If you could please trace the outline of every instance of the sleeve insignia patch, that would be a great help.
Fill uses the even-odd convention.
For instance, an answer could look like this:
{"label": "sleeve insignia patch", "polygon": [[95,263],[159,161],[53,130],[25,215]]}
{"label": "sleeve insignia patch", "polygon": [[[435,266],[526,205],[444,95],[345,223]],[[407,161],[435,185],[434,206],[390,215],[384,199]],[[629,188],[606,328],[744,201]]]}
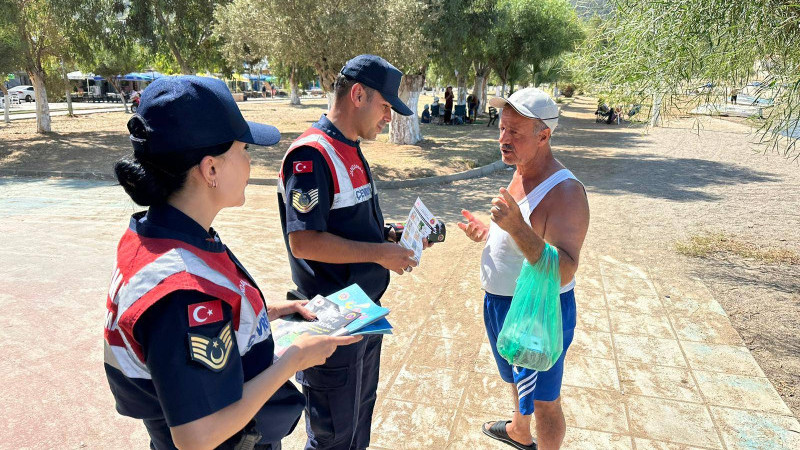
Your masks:
{"label": "sleeve insignia patch", "polygon": [[188,335],[190,348],[190,355],[192,360],[197,362],[216,372],[221,371],[226,365],[230,355],[233,344],[233,338],[231,328],[231,322],[228,322],[216,337],[208,337],[201,335],[189,333]]}
{"label": "sleeve insignia patch", "polygon": [[298,161],[293,163],[293,174],[309,173],[313,172],[313,161]]}
{"label": "sleeve insignia patch", "polygon": [[318,189],[312,189],[306,193],[296,189],[292,189],[291,196],[292,205],[294,209],[301,213],[309,213],[318,203]]}

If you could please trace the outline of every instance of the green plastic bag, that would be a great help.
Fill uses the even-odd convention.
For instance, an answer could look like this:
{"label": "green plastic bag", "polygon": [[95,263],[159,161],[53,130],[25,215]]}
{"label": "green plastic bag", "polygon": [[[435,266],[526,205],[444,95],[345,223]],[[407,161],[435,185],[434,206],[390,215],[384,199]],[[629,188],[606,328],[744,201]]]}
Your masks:
{"label": "green plastic bag", "polygon": [[526,259],[518,279],[510,308],[497,341],[497,349],[500,355],[513,365],[540,371],[549,370],[559,358],[563,349],[563,337],[560,295],[560,277],[558,252],[552,245],[546,244],[542,254],[536,264],[532,266]]}

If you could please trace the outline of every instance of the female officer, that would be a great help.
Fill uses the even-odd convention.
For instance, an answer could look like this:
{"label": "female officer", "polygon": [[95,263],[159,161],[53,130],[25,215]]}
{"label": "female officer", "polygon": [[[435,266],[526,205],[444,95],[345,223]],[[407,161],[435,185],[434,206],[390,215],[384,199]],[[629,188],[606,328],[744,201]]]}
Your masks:
{"label": "female officer", "polygon": [[138,112],[128,122],[134,157],[117,162],[114,170],[121,185],[135,202],[150,209],[133,215],[118,247],[116,266],[109,291],[105,329],[105,371],[120,414],[143,420],[155,449],[190,448],[241,448],[280,449],[280,440],[294,429],[304,404],[304,397],[287,381],[296,372],[324,362],[337,346],[355,343],[358,337],[302,337],[274,364],[274,344],[268,320],[297,312],[310,320],[314,315],[298,302],[272,302],[267,306],[255,282],[211,227],[212,221],[222,208],[242,205],[251,166],[246,144],[273,145],[281,138],[276,128],[245,121],[225,84],[220,80],[190,76],[158,78],[143,92]]}

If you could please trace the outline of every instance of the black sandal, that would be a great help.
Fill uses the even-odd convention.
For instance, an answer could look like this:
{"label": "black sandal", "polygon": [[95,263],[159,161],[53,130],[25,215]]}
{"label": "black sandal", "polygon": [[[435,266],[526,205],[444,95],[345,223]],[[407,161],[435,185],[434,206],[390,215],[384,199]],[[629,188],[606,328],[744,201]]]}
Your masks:
{"label": "black sandal", "polygon": [[483,433],[492,438],[507,444],[519,450],[537,450],[537,445],[535,441],[530,445],[524,445],[510,438],[506,431],[506,425],[511,421],[497,421],[493,422],[486,422],[482,427]]}

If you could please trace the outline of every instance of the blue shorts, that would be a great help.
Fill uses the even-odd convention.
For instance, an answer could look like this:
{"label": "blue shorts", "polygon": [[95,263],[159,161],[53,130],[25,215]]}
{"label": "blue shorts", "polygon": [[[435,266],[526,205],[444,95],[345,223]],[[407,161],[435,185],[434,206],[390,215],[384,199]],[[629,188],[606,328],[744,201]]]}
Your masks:
{"label": "blue shorts", "polygon": [[519,410],[522,415],[531,415],[534,410],[534,400],[541,401],[554,401],[560,396],[563,374],[564,357],[572,341],[576,322],[576,305],[573,289],[560,295],[562,314],[563,342],[563,352],[555,364],[548,371],[542,372],[516,366],[512,366],[496,351],[497,339],[511,304],[512,296],[499,296],[486,292],[484,302],[484,320],[491,348],[502,379],[506,382],[516,384],[519,397]]}

